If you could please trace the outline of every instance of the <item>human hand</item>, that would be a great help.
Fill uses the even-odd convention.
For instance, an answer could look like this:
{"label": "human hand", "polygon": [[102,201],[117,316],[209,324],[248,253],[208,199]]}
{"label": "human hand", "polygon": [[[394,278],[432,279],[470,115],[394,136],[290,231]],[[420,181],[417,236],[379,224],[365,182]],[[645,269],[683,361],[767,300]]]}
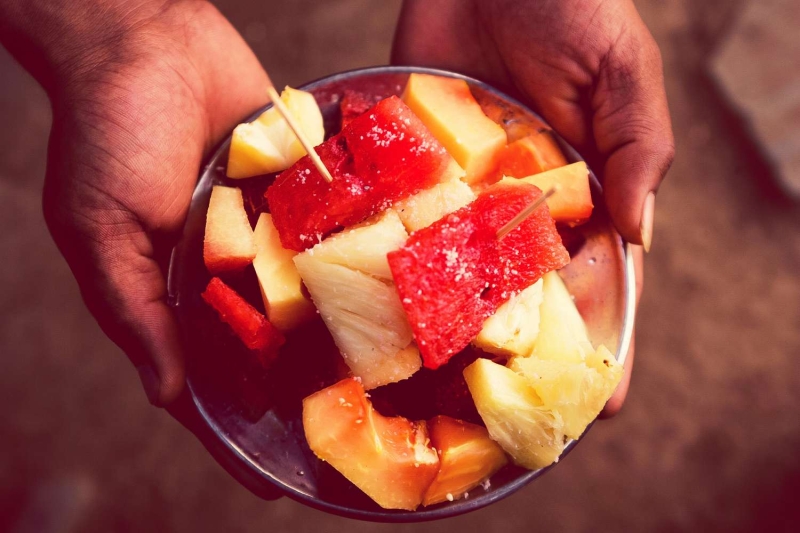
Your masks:
{"label": "human hand", "polygon": [[[523,94],[543,117],[599,171],[604,188],[604,198],[615,225],[624,239],[649,249],[652,237],[655,194],[674,157],[674,143],[664,87],[660,51],[630,0],[405,0],[399,21],[393,51],[393,63],[435,67],[463,72],[500,87],[511,88]],[[621,408],[629,387],[633,355],[633,344],[626,360],[626,375],[605,408],[603,416],[614,416]],[[642,287],[642,247],[634,248],[638,302]]]}
{"label": "human hand", "polygon": [[174,239],[182,228],[203,156],[244,117],[266,102],[267,75],[238,33],[210,3],[203,1],[123,0],[0,1],[0,39],[47,89],[53,108],[53,126],[50,139],[44,198],[45,219],[53,236],[78,281],[83,298],[105,333],[124,350],[138,370],[150,402],[156,405],[168,405],[180,395],[184,384],[184,365],[176,320],[168,304],[164,271]]}

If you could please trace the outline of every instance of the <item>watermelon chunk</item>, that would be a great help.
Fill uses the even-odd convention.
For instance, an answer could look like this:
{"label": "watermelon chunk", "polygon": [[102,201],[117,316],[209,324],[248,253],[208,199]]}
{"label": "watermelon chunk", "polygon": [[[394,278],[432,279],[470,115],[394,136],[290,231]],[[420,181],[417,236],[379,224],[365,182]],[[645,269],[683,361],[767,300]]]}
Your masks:
{"label": "watermelon chunk", "polygon": [[261,364],[265,369],[269,367],[277,355],[279,348],[286,342],[283,334],[277,329],[260,313],[236,292],[227,285],[218,277],[213,277],[209,283],[206,289],[201,296],[218,314],[221,320],[229,325],[237,336],[241,339],[245,346],[256,353]]}
{"label": "watermelon chunk", "polygon": [[340,102],[341,120],[341,124],[342,128],[346,127],[352,120],[361,115],[367,111],[381,100],[380,96],[372,94],[366,94],[358,91],[350,90],[345,90],[342,98]]}
{"label": "watermelon chunk", "polygon": [[496,232],[525,207],[541,196],[542,191],[529,183],[501,182],[487,189],[471,204],[412,234],[403,247],[387,255],[391,271],[426,367],[436,369],[469,344],[481,330],[484,321],[512,296],[534,283],[547,272],[564,267],[570,260],[546,206],[541,207],[502,239],[496,239]]}
{"label": "watermelon chunk", "polygon": [[390,207],[395,201],[408,197],[436,184],[443,178],[452,158],[418,119],[398,97],[394,96],[383,100],[367,112],[354,119],[342,131],[316,148],[318,154],[333,176],[333,182],[329,184],[322,177],[307,156],[282,173],[266,193],[270,210],[284,248],[302,251],[312,246],[334,231],[357,223]]}

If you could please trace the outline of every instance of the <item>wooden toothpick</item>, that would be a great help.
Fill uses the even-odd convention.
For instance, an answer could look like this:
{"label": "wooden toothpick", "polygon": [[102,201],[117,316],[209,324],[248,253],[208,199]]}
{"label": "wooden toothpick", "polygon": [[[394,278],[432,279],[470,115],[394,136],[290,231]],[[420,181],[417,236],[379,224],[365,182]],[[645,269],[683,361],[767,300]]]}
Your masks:
{"label": "wooden toothpick", "polygon": [[279,95],[273,86],[267,86],[267,92],[274,106],[292,130],[308,154],[313,163],[325,180],[330,184],[333,180],[332,176],[318,155],[300,127],[284,104]]}
{"label": "wooden toothpick", "polygon": [[549,189],[540,197],[524,209],[511,220],[498,230],[497,235],[497,240],[501,239],[509,233],[519,225],[557,191],[557,186],[554,186]]}

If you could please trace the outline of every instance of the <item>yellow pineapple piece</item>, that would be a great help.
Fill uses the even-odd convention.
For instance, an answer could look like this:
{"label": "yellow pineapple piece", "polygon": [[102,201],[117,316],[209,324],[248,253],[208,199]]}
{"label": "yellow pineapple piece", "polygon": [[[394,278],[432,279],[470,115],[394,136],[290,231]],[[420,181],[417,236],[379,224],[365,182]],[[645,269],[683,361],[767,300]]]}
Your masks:
{"label": "yellow pineapple piece", "polygon": [[316,310],[312,302],[305,297],[302,290],[302,282],[293,261],[296,252],[283,248],[270,214],[262,212],[256,225],[254,235],[257,251],[253,264],[258,279],[265,308],[269,321],[278,328],[284,331],[290,330],[305,322],[316,315]]}
{"label": "yellow pineapple piece", "polygon": [[528,469],[538,469],[556,462],[564,448],[566,440],[563,429],[564,424],[560,415],[546,407],[526,378],[503,366],[481,357],[464,370],[464,376],[476,407],[487,428],[492,439],[498,443],[512,458],[515,463]]}
{"label": "yellow pineapple piece", "polygon": [[[286,122],[275,108],[270,108],[253,122],[240,124],[234,130],[232,137],[227,168],[227,176],[231,178],[243,178],[281,171],[289,167],[307,153]],[[324,139],[324,127],[321,112],[312,94],[286,87],[281,94],[281,99],[313,146],[321,144]]]}
{"label": "yellow pineapple piece", "polygon": [[412,343],[413,335],[390,274],[386,254],[404,243],[408,236],[396,213],[389,212],[374,224],[361,226],[336,235],[294,257],[294,263],[314,302],[353,375],[361,378],[365,388],[369,389],[408,378],[422,366],[418,349]]}
{"label": "yellow pineapple piece", "polygon": [[438,184],[431,188],[422,191],[413,196],[394,204],[393,209],[396,210],[406,229],[410,232],[416,231],[432,224],[443,217],[465,206],[473,201],[476,196],[467,184],[459,180],[450,180]]}
{"label": "yellow pineapple piece", "polygon": [[543,299],[540,310],[539,332],[533,349],[532,356],[541,359],[579,363],[585,360],[586,355],[595,352],[589,340],[585,324],[560,276],[555,271],[547,274],[543,277]]}
{"label": "yellow pineapple piece", "polygon": [[499,308],[495,313],[484,322],[482,329],[474,342],[475,345],[485,351],[506,357],[517,356],[528,356],[532,351],[539,332],[540,308],[543,298],[543,282],[541,279],[510,299]]}
{"label": "yellow pineapple piece", "polygon": [[344,266],[350,269],[359,271],[379,279],[391,281],[392,277],[387,258],[388,253],[401,247],[407,239],[408,235],[398,214],[392,210],[387,210],[376,222],[347,229],[326,239],[323,245],[317,245],[310,254],[317,260],[322,262]]}
{"label": "yellow pineapple piece", "polygon": [[587,363],[592,360],[592,365],[552,360],[544,360],[533,357],[514,357],[508,367],[523,376],[533,388],[545,406],[560,415],[564,423],[564,432],[569,438],[578,439],[586,428],[599,414],[619,383],[623,373],[623,368],[603,345],[587,358]]}

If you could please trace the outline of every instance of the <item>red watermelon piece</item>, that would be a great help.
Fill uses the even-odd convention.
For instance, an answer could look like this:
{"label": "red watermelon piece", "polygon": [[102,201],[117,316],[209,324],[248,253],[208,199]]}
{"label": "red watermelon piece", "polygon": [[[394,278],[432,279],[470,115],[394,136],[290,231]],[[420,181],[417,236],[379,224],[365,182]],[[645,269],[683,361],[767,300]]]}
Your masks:
{"label": "red watermelon piece", "polygon": [[365,93],[348,89],[344,91],[343,97],[340,102],[341,120],[341,124],[342,128],[346,127],[350,122],[367,111],[381,100],[381,97],[373,94],[365,94]]}
{"label": "red watermelon piece", "polygon": [[235,333],[249,349],[257,353],[260,362],[264,368],[268,368],[277,355],[279,348],[286,342],[283,334],[277,329],[260,313],[236,292],[227,285],[218,277],[213,277],[209,283],[206,289],[201,295],[206,302],[217,312],[221,320],[229,325]]}
{"label": "red watermelon piece", "polygon": [[545,204],[502,239],[495,238],[497,231],[528,205],[542,195],[542,191],[531,184],[500,182],[487,189],[471,204],[412,234],[404,246],[388,255],[391,271],[426,367],[436,369],[469,344],[479,333],[485,320],[513,295],[531,285],[548,272],[565,266],[570,260]]}
{"label": "red watermelon piece", "polygon": [[282,173],[266,193],[270,211],[284,247],[298,251],[311,247],[336,230],[358,223],[390,207],[393,203],[434,185],[440,181],[450,161],[451,157],[407,106],[396,95],[383,100],[367,112],[354,119],[342,131],[316,148],[318,154],[333,176],[333,183],[327,183],[307,156]]}

